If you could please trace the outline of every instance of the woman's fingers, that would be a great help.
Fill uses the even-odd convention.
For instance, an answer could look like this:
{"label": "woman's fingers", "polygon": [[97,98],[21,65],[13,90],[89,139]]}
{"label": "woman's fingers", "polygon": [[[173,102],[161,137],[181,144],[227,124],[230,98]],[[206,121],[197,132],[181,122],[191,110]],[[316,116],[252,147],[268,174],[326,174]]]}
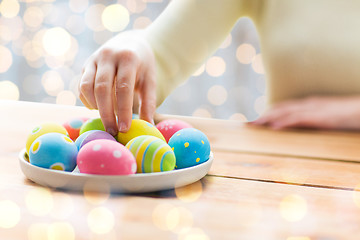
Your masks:
{"label": "woman's fingers", "polygon": [[115,84],[115,93],[117,105],[118,129],[121,132],[127,132],[130,127],[132,118],[132,113],[134,93],[135,84],[136,76],[138,68],[138,63],[136,58],[133,54],[129,52],[124,52],[119,60],[118,65]]}
{"label": "woman's fingers", "polygon": [[114,112],[113,93],[112,94],[115,75],[115,68],[112,63],[108,59],[104,59],[98,63],[98,66],[95,79],[94,90],[95,98],[98,106],[99,112],[101,118],[106,131],[113,135],[117,134],[117,126],[115,114]]}
{"label": "woman's fingers", "polygon": [[97,105],[96,100],[94,94],[94,89],[96,70],[96,66],[94,62],[92,62],[87,64],[84,68],[83,73],[81,79],[79,83],[79,88],[80,96],[79,96],[81,100],[87,108],[92,109],[97,109]]}
{"label": "woman's fingers", "polygon": [[146,78],[142,81],[140,86],[139,86],[140,108],[140,118],[154,124],[154,120],[153,119],[156,109],[156,84],[155,75],[153,74],[148,74]]}

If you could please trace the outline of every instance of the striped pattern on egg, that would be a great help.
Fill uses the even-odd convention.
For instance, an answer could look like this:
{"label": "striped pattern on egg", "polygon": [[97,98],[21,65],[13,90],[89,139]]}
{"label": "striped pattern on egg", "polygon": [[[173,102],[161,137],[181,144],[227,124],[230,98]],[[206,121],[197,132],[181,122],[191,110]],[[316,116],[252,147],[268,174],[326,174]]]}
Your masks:
{"label": "striped pattern on egg", "polygon": [[143,135],[134,138],[127,143],[126,147],[131,151],[135,158],[137,163],[137,173],[146,173],[157,172],[170,171],[174,169],[176,161],[174,153],[168,144],[164,141],[154,136]]}

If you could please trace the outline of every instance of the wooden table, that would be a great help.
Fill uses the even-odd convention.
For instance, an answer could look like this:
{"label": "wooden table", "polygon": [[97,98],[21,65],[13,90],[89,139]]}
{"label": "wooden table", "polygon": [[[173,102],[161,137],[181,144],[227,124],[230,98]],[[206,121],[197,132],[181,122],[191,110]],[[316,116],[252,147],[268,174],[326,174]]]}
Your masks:
{"label": "wooden table", "polygon": [[[360,133],[352,132],[331,132],[302,130],[274,131],[264,128],[250,127],[239,122],[185,117],[176,117],[187,121],[197,128],[206,133],[209,138],[214,154],[214,163],[208,175],[197,183],[178,189],[148,194],[131,195],[99,194],[86,191],[76,193],[44,188],[26,179],[19,168],[18,153],[25,145],[27,136],[34,126],[45,121],[54,121],[60,123],[78,116],[96,117],[98,113],[84,108],[25,102],[0,101],[0,181],[0,239],[8,240],[17,239],[59,239],[63,240],[78,239],[194,239],[198,240],[202,239],[311,240],[329,240],[360,239]],[[175,116],[157,116],[159,120]]]}

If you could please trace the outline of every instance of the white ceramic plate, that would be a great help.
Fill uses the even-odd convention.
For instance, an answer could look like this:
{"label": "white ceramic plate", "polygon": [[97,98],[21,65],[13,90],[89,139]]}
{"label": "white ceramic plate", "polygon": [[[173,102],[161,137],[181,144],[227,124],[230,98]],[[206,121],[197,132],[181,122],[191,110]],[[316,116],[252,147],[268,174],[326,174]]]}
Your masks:
{"label": "white ceramic plate", "polygon": [[19,154],[19,160],[22,171],[27,178],[34,182],[46,187],[57,188],[74,191],[83,191],[84,189],[87,191],[108,192],[117,193],[142,193],[149,192],[172,189],[177,187],[181,187],[195,182],[204,177],[209,171],[213,161],[213,154],[211,153],[208,161],[193,167],[165,172],[153,173],[143,173],[126,176],[113,176],[86,174],[80,173],[75,170],[72,172],[67,172],[48,169],[35,166],[25,160],[25,148]]}

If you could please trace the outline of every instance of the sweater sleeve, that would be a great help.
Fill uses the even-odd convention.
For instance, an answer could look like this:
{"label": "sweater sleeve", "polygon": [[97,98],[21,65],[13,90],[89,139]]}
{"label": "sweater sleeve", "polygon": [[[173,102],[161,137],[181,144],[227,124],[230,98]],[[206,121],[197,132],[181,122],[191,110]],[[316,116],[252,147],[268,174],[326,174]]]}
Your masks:
{"label": "sweater sleeve", "polygon": [[213,54],[218,47],[224,40],[240,17],[246,15],[247,7],[244,3],[249,1],[243,0],[172,0],[163,12],[145,31],[147,41],[149,41],[155,55],[157,72],[157,105],[160,105],[163,101],[176,87],[182,83],[195,71],[199,68],[206,58]]}

